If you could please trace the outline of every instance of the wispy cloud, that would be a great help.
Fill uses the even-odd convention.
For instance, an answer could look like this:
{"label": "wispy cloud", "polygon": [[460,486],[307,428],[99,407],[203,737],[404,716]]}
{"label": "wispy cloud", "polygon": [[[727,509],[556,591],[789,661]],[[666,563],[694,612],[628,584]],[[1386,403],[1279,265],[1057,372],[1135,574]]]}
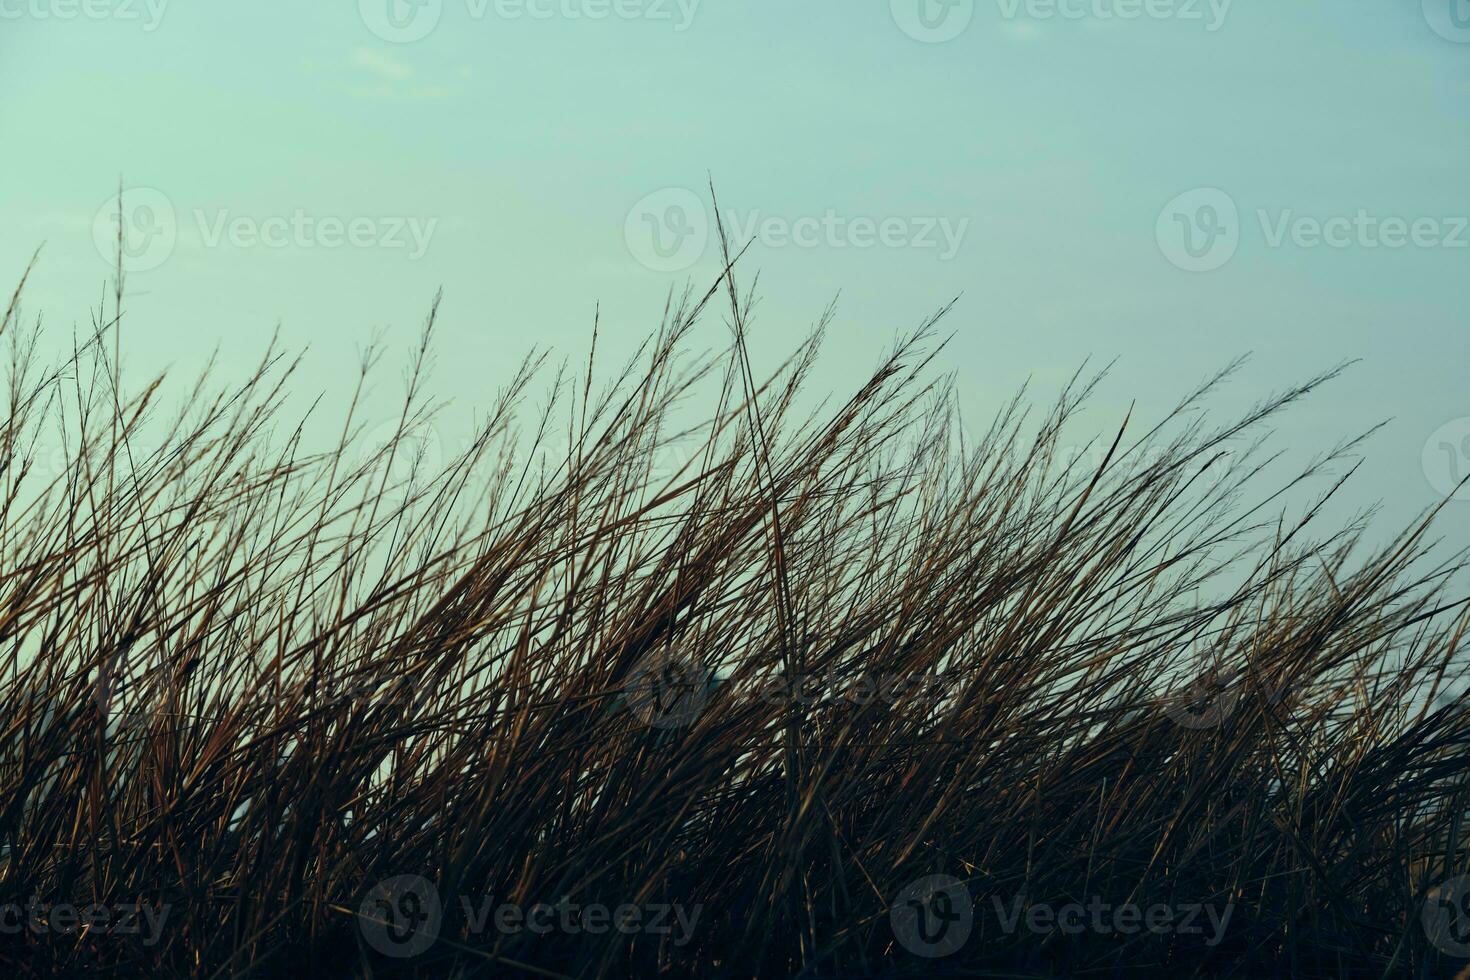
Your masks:
{"label": "wispy cloud", "polygon": [[1002,31],[1010,40],[1021,43],[1027,43],[1042,40],[1046,35],[1044,30],[1039,26],[1033,23],[1025,21],[1013,21],[1005,24]]}
{"label": "wispy cloud", "polygon": [[387,81],[404,81],[413,75],[413,68],[386,54],[364,46],[358,46],[352,50],[350,62],[354,67],[366,70]]}
{"label": "wispy cloud", "polygon": [[342,86],[344,92],[354,98],[376,101],[417,101],[450,98],[457,90],[454,86],[435,83],[412,83],[408,81],[416,75],[413,67],[384,52],[366,46],[357,46],[351,52],[348,65],[359,72],[367,72],[376,78],[369,82],[356,81]]}

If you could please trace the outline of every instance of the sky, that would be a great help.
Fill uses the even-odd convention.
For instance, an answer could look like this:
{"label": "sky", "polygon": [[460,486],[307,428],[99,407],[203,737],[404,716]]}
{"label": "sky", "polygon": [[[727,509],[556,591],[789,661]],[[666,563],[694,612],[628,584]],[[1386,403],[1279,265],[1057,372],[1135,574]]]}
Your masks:
{"label": "sky", "polygon": [[[449,430],[489,401],[532,344],[583,358],[596,308],[608,364],[655,328],[669,289],[706,285],[718,270],[708,185],[712,179],[727,228],[751,246],[741,272],[761,277],[752,348],[757,370],[773,367],[836,297],[838,311],[814,382],[822,392],[850,392],[897,335],[957,296],[940,367],[955,374],[969,418],[983,418],[1024,382],[1045,403],[1084,360],[1117,363],[1086,418],[1109,430],[1128,412],[1154,419],[1204,376],[1241,354],[1253,357],[1217,402],[1224,414],[1348,359],[1360,363],[1281,422],[1280,440],[1304,458],[1385,420],[1348,495],[1358,507],[1381,501],[1388,528],[1439,502],[1470,469],[1470,3],[1465,0],[490,0],[347,0],[210,4],[175,0],[0,0],[0,278],[7,290],[43,243],[25,305],[59,345],[87,322],[110,277],[121,180],[127,260],[126,357],[129,374],[195,370],[213,350],[243,374],[278,328],[285,348],[307,350],[302,382],[340,400],[355,377],[358,347],[377,331],[406,352],[438,288],[444,288],[433,386],[450,403]],[[1446,535],[1470,532],[1470,491],[1445,512]],[[728,337],[716,316],[698,339],[713,349]]]}

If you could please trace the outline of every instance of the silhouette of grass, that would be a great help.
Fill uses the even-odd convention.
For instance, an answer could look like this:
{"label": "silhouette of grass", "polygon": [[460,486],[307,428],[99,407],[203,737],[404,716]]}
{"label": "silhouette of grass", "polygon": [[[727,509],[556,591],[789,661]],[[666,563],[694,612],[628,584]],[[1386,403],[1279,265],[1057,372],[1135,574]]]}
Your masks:
{"label": "silhouette of grass", "polygon": [[[1465,869],[1466,702],[1455,682],[1470,611],[1449,589],[1465,554],[1436,557],[1429,514],[1381,548],[1367,547],[1362,521],[1320,531],[1322,505],[1339,494],[1359,441],[1345,442],[1288,480],[1272,480],[1262,436],[1273,417],[1337,373],[1320,375],[1213,429],[1199,410],[1233,365],[1149,427],[1129,418],[1084,454],[1068,453],[1065,432],[1100,376],[1079,374],[1039,418],[1018,394],[974,441],[962,437],[950,381],[935,372],[938,315],[904,338],[848,398],[808,418],[794,414],[828,320],[771,376],[758,380],[744,351],[749,298],[737,290],[728,248],[726,273],[705,293],[676,298],[634,361],[604,386],[597,366],[553,372],[543,408],[525,408],[549,365],[534,353],[499,395],[469,446],[433,469],[410,457],[432,415],[422,382],[439,302],[431,309],[392,436],[363,451],[358,397],[331,452],[306,452],[301,426],[275,429],[296,365],[272,348],[243,384],[217,393],[206,375],[146,452],[137,438],[164,401],[162,378],[129,393],[117,370],[121,290],[64,362],[45,368],[17,313],[24,278],[0,324],[11,345],[7,416],[0,430],[0,728],[0,952],[8,976],[713,976],[1448,975],[1456,966],[1423,918],[1432,889]],[[1230,907],[1224,932],[1005,929],[990,900]],[[475,917],[483,897],[497,904],[675,908],[694,920],[690,929],[505,928]],[[901,895],[931,874],[959,882],[974,915],[967,938],[941,959],[902,932]],[[732,329],[729,348],[701,358],[685,352],[694,325],[718,303]],[[693,391],[718,390],[696,425],[675,425]],[[75,925],[59,904],[108,909],[112,920]],[[44,431],[64,447],[57,468],[38,463]],[[135,904],[156,916],[129,933],[117,920]],[[679,465],[655,465],[676,438]]]}

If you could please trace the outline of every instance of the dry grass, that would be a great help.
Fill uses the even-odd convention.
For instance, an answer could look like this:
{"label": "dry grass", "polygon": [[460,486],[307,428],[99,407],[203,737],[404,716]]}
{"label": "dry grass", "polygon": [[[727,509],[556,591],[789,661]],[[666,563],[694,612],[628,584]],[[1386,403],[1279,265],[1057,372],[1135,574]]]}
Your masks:
{"label": "dry grass", "polygon": [[[746,299],[729,272],[708,294],[674,302],[636,361],[605,385],[596,364],[558,373],[533,357],[498,399],[470,447],[434,471],[394,463],[429,417],[421,377],[435,314],[414,359],[397,438],[362,458],[356,402],[334,452],[306,453],[300,428],[276,428],[295,365],[272,352],[244,385],[221,393],[202,380],[172,423],[161,419],[162,386],[125,391],[117,372],[117,308],[60,365],[44,367],[13,300],[0,328],[11,344],[7,417],[0,430],[0,903],[143,905],[167,914],[157,930],[30,928],[0,934],[0,971],[11,976],[727,976],[1257,974],[1450,976],[1459,962],[1438,954],[1419,918],[1431,887],[1465,869],[1465,699],[1428,695],[1452,684],[1470,612],[1449,584],[1464,555],[1435,558],[1426,519],[1375,551],[1359,526],[1317,529],[1356,442],[1289,480],[1275,480],[1257,435],[1324,375],[1214,429],[1196,411],[1221,374],[1154,426],[1130,419],[1079,458],[1066,453],[1068,424],[1096,380],[1081,374],[1042,418],[1017,397],[973,443],[962,439],[931,324],[905,338],[845,402],[797,416],[821,330],[770,377],[757,380],[744,353]],[[1004,931],[989,903],[1204,903],[1234,909],[1224,934]],[[478,902],[676,905],[699,915],[689,934],[476,928],[464,898]],[[933,873],[958,878],[975,898],[973,934],[952,956],[926,960],[897,940],[893,909],[910,883]],[[412,958],[385,955],[373,944],[375,885],[399,875],[424,875],[444,901],[432,944]],[[731,327],[729,348],[706,357],[686,353],[694,323],[716,305]],[[1164,697],[1203,660],[1219,689],[1211,701]],[[676,474],[654,464],[673,439],[699,447]],[[65,439],[64,465],[49,472],[36,461],[46,438]],[[135,448],[147,424],[170,433],[148,453]],[[696,425],[683,424],[693,393],[710,390]]]}

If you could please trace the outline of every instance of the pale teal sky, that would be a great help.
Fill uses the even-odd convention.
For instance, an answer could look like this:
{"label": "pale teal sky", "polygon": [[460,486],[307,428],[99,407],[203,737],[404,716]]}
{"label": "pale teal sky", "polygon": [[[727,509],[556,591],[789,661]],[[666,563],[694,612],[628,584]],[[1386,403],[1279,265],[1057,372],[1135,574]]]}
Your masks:
{"label": "pale teal sky", "polygon": [[[1458,0],[975,0],[463,0],[396,1],[402,41],[385,0],[227,4],[171,0],[0,0],[1,267],[14,282],[34,247],[46,242],[28,304],[59,331],[84,322],[109,273],[93,237],[120,175],[154,211],[129,213],[139,237],[127,339],[133,370],[193,364],[217,344],[243,363],[280,323],[288,347],[310,346],[306,379],[336,393],[351,377],[355,345],[381,326],[406,348],[437,286],[445,287],[436,388],[459,406],[482,403],[532,342],[581,356],[598,301],[608,346],[625,349],[653,327],[667,288],[714,273],[713,249],[698,255],[704,205],[687,200],[713,174],[724,208],[759,235],[745,271],[763,273],[757,356],[767,365],[841,292],[820,384],[846,389],[899,331],[958,293],[945,360],[978,415],[1031,376],[1045,397],[1087,356],[1122,359],[1097,406],[1100,426],[1137,398],[1143,417],[1163,409],[1194,381],[1242,352],[1256,357],[1222,404],[1227,410],[1348,357],[1365,362],[1288,419],[1282,435],[1306,453],[1391,416],[1352,499],[1385,500],[1395,520],[1433,502],[1450,468],[1470,473],[1470,153],[1470,3]],[[1446,531],[1470,529],[1470,502],[1457,502]]]}

